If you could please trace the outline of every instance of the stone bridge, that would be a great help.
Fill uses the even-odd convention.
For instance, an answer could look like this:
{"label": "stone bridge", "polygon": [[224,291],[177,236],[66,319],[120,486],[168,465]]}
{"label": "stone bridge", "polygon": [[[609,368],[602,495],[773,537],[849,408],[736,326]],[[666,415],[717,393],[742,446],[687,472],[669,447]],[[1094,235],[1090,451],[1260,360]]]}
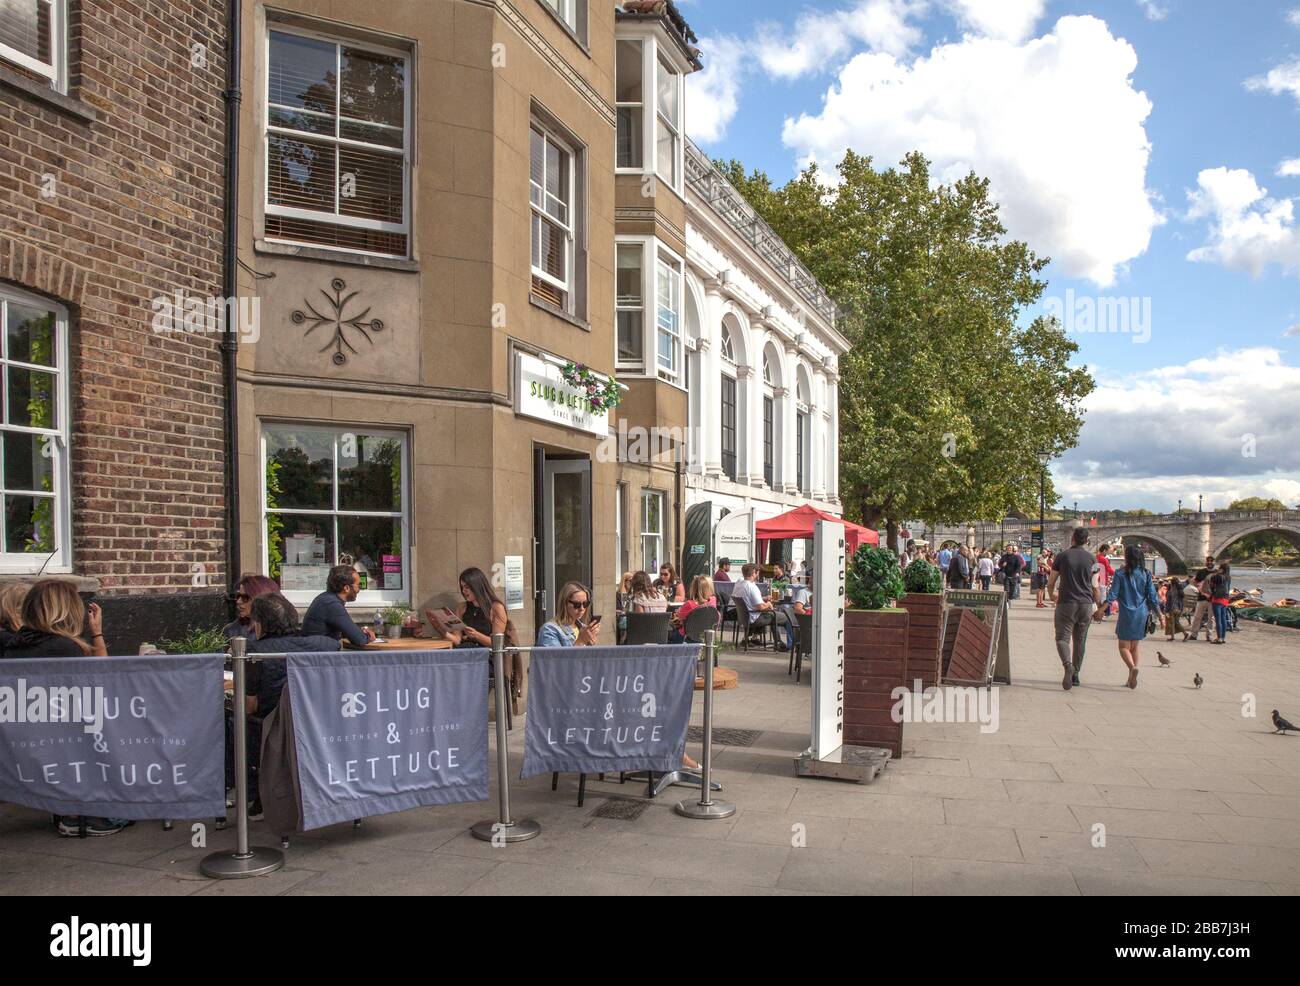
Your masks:
{"label": "stone bridge", "polygon": [[[1089,544],[1142,543],[1162,556],[1172,573],[1186,574],[1188,564],[1196,567],[1208,554],[1220,559],[1233,543],[1248,535],[1273,530],[1300,548],[1300,510],[1283,511],[1224,511],[1126,517],[1106,520],[1099,518],[1095,527],[1073,520],[1045,522],[1045,538],[1048,548],[1059,550],[1069,546],[1072,530],[1078,526],[1089,526]],[[983,547],[1001,543],[1003,529],[1007,540],[1028,539],[1037,522],[1009,521],[978,521],[960,525],[912,526],[913,537],[923,532],[935,546],[947,541]]]}

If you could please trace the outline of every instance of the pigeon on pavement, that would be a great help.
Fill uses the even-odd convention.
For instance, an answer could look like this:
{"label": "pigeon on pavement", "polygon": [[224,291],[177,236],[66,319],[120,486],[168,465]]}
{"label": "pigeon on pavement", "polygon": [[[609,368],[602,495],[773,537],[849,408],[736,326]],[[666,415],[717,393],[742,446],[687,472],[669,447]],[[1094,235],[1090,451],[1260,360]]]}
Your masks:
{"label": "pigeon on pavement", "polygon": [[1197,672],[1194,676],[1193,680],[1195,688],[1200,689],[1202,685],[1204,680],[1202,676]]}
{"label": "pigeon on pavement", "polygon": [[1167,667],[1171,666],[1171,662],[1166,658],[1164,656],[1161,652],[1157,651],[1157,657],[1159,664],[1163,667]]}
{"label": "pigeon on pavement", "polygon": [[1275,708],[1272,712],[1272,722],[1276,728],[1274,732],[1279,732],[1285,734],[1287,731],[1300,732],[1300,729],[1281,716]]}

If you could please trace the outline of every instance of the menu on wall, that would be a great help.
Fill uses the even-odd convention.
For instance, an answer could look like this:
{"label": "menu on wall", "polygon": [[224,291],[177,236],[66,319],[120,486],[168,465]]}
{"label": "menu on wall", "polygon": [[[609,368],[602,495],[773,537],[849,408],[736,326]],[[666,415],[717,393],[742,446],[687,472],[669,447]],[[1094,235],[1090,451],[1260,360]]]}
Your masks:
{"label": "menu on wall", "polygon": [[381,589],[389,590],[400,590],[402,586],[402,559],[400,555],[382,555],[382,564],[383,572]]}
{"label": "menu on wall", "polygon": [[508,610],[524,609],[524,567],[523,556],[505,556],[504,562],[505,595],[506,606]]}

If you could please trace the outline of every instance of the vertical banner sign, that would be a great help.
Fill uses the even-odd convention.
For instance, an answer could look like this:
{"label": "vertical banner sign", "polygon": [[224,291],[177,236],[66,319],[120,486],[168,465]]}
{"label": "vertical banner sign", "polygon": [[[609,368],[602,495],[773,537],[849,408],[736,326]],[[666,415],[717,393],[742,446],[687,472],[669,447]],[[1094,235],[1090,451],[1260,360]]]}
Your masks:
{"label": "vertical banner sign", "polygon": [[681,767],[694,692],[696,665],[701,652],[700,645],[651,645],[610,648],[583,647],[534,649],[529,668],[529,701],[522,778],[550,772],[594,773],[635,770],[670,771]]}
{"label": "vertical banner sign", "polygon": [[743,564],[757,560],[757,549],[755,537],[755,514],[753,510],[732,512],[719,520],[714,527],[714,560],[726,556],[732,563],[733,569],[738,571]]}
{"label": "vertical banner sign", "polygon": [[484,801],[489,797],[487,699],[489,650],[460,649],[451,651],[347,652],[290,655],[286,660],[305,830],[353,819],[429,805]]}
{"label": "vertical banner sign", "polygon": [[814,526],[813,638],[812,735],[812,758],[818,760],[827,758],[842,746],[844,717],[843,698],[844,646],[844,622],[847,560],[843,524],[819,519]]}
{"label": "vertical banner sign", "polygon": [[223,659],[220,655],[102,658],[12,659],[0,661],[0,800],[64,815],[86,815],[130,819],[215,817],[225,814],[223,716]]}

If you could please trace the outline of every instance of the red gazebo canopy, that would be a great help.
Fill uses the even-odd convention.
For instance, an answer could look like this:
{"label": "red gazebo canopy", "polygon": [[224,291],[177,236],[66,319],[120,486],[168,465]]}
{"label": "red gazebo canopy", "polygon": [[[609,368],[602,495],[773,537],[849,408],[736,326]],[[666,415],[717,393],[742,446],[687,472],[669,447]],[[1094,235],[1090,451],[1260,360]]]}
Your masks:
{"label": "red gazebo canopy", "polygon": [[755,524],[756,539],[760,542],[775,540],[798,539],[812,539],[815,521],[824,520],[844,524],[846,539],[846,547],[851,555],[861,543],[879,545],[879,536],[876,531],[854,524],[805,504],[776,517],[760,521]]}

